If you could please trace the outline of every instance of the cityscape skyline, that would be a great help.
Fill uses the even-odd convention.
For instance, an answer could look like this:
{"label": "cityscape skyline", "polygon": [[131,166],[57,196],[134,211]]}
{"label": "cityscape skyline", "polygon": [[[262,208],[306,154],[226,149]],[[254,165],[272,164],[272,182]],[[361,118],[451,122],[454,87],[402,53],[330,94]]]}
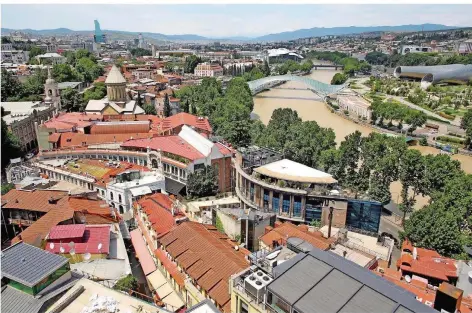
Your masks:
{"label": "cityscape skyline", "polygon": [[[194,34],[211,38],[242,37],[255,37],[275,33],[316,27],[389,26],[430,23],[461,27],[469,27],[472,13],[472,5],[278,5],[118,5],[72,5],[3,5],[2,16],[2,27],[14,29],[44,29],[67,28],[74,30],[93,30],[93,24],[84,27],[84,21],[98,19],[103,30],[111,30],[137,32],[155,32],[169,35]],[[122,23],[131,16],[139,16],[141,23]],[[175,16],[179,16],[179,26],[175,26]],[[18,13],[24,18],[18,19]]]}

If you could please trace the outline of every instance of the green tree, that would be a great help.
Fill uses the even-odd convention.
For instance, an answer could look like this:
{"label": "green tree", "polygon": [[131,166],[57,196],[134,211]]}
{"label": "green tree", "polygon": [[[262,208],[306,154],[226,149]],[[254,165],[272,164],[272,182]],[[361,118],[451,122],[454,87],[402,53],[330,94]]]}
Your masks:
{"label": "green tree", "polygon": [[348,79],[347,75],[345,75],[341,73],[336,73],[333,77],[331,81],[331,85],[340,85],[344,84],[347,80]]}
{"label": "green tree", "polygon": [[78,73],[82,76],[84,81],[89,83],[94,81],[97,78],[102,75],[103,75],[104,71],[102,67],[94,62],[94,61],[87,57],[81,57],[76,63],[76,67],[75,67]]}
{"label": "green tree", "polygon": [[404,227],[404,231],[400,233],[401,239],[408,238],[413,244],[417,246],[435,250],[442,255],[449,256],[453,256],[462,252],[463,250],[464,237],[456,223],[457,219],[454,215],[454,213],[449,211],[440,204],[433,203],[420,210],[415,211],[405,223]]}
{"label": "green tree", "polygon": [[157,115],[157,112],[155,106],[151,104],[147,104],[142,107],[146,114],[151,115]]}
{"label": "green tree", "polygon": [[423,192],[423,183],[425,168],[422,155],[418,150],[413,150],[407,149],[401,158],[400,162],[399,179],[402,185],[402,189],[401,193],[402,199],[402,203],[399,208],[403,213],[403,224],[405,223],[406,215],[412,212],[416,201],[415,197],[419,194]]}
{"label": "green tree", "polygon": [[10,190],[15,189],[15,185],[13,183],[10,183],[6,184],[2,184],[1,187],[1,195],[3,195],[7,194]]}
{"label": "green tree", "polygon": [[[461,126],[466,132],[466,140],[465,144],[468,149],[472,149],[472,109],[468,109],[464,115],[461,121]],[[2,94],[3,92],[3,84],[2,86]]]}
{"label": "green tree", "polygon": [[388,55],[381,52],[377,52],[376,51],[366,54],[365,59],[368,63],[375,65],[387,65],[388,63],[388,59],[389,59]]}
{"label": "green tree", "polygon": [[320,156],[323,151],[334,148],[335,146],[335,135],[332,129],[322,128],[314,121],[305,121],[303,122],[291,124],[287,131],[285,146],[283,150],[286,157],[292,160],[317,169],[320,165]]}
{"label": "green tree", "polygon": [[85,103],[88,103],[89,100],[98,100],[103,99],[106,95],[106,87],[104,83],[102,82],[97,82],[93,84],[93,88],[88,89],[84,92],[83,97]]}
{"label": "green tree", "polygon": [[287,108],[280,108],[273,111],[271,118],[267,126],[266,136],[264,139],[265,145],[281,152],[285,146],[287,139],[287,131],[292,124],[300,123],[302,121],[299,117],[297,111]]}
{"label": "green tree", "polygon": [[263,145],[263,139],[265,136],[266,126],[258,119],[254,119],[256,120],[252,120],[250,131],[251,143],[254,145],[259,145],[257,146]]}
{"label": "green tree", "polygon": [[206,166],[205,168],[195,171],[189,174],[187,182],[187,192],[190,196],[195,197],[202,197],[215,195],[218,191],[218,176],[214,168],[210,166]]}
{"label": "green tree", "polygon": [[195,55],[190,55],[192,56],[188,56],[185,60],[184,67],[184,72],[187,73],[194,73],[194,71],[197,65],[202,62],[201,58],[200,58]]}
{"label": "green tree", "polygon": [[61,105],[63,110],[67,112],[81,112],[84,110],[85,106],[82,95],[76,90],[69,87],[61,92]]}
{"label": "green tree", "polygon": [[1,100],[2,102],[7,101],[8,98],[21,96],[24,92],[22,84],[19,82],[17,78],[13,76],[10,72],[6,71],[6,69],[2,68],[1,73]]}
{"label": "green tree", "polygon": [[152,51],[146,49],[140,48],[135,48],[130,50],[130,53],[135,57],[150,56],[152,53]]}
{"label": "green tree", "polygon": [[43,50],[37,46],[32,46],[29,51],[29,58],[32,59],[39,55],[43,54]]}
{"label": "green tree", "polygon": [[271,73],[269,65],[267,61],[268,60],[264,60],[263,70],[262,70],[264,74],[265,77],[266,75],[266,77],[271,75]]}
{"label": "green tree", "polygon": [[113,288],[117,290],[127,291],[130,290],[138,290],[138,282],[136,278],[133,275],[129,274],[128,275],[118,280],[117,282]]}
{"label": "green tree", "polygon": [[163,114],[164,112],[164,117],[170,117],[172,115],[172,111],[171,110],[169,97],[167,93],[166,92],[164,99],[164,107]]}
{"label": "green tree", "polygon": [[427,195],[430,195],[436,192],[442,192],[444,189],[447,182],[462,173],[460,166],[460,162],[456,160],[452,160],[448,155],[444,154],[434,155],[429,154],[423,157],[424,161],[425,171],[422,183],[423,193]]}
{"label": "green tree", "polygon": [[83,76],[76,70],[68,64],[57,64],[53,66],[52,71],[52,75],[56,81],[57,82],[72,82],[83,81]]}
{"label": "green tree", "polygon": [[251,140],[250,132],[251,128],[250,111],[241,103],[234,99],[223,98],[219,100],[219,104],[216,110],[211,117],[210,120],[216,134],[222,137],[236,147],[244,147],[250,144]]}
{"label": "green tree", "polygon": [[186,99],[183,106],[183,112],[188,113],[189,113],[190,109],[189,99]]}
{"label": "green tree", "polygon": [[9,163],[10,159],[16,158],[22,155],[22,153],[18,139],[10,132],[6,123],[2,117],[1,120],[1,145],[2,149],[1,168],[3,172],[6,167]]}
{"label": "green tree", "polygon": [[242,78],[236,77],[229,82],[225,92],[226,99],[230,100],[234,99],[247,108],[251,111],[253,110],[254,104],[253,98],[249,87],[246,81]]}

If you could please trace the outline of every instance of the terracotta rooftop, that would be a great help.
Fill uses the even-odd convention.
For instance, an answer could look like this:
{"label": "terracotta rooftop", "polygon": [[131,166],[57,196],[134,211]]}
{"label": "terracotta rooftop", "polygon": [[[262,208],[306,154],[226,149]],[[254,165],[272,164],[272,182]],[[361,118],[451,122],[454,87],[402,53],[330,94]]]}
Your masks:
{"label": "terracotta rooftop", "polygon": [[64,191],[36,190],[29,191],[12,189],[6,194],[2,196],[2,202],[6,203],[2,205],[2,209],[19,209],[42,212],[46,213],[56,208],[65,209],[68,207],[67,198],[68,193]]}
{"label": "terracotta rooftop", "polygon": [[120,143],[124,142],[128,140],[140,138],[149,138],[153,134],[145,133],[137,133],[115,134],[90,134],[76,133],[68,132],[61,135],[59,142],[60,148],[65,148],[87,146],[92,145],[112,143]]}
{"label": "terracotta rooftop", "polygon": [[186,216],[178,210],[173,211],[173,202],[168,195],[157,193],[152,195],[144,197],[137,201],[137,202],[142,208],[148,217],[153,229],[155,230],[158,236],[166,233],[172,229],[176,226],[176,220]]}
{"label": "terracotta rooftop", "polygon": [[175,259],[179,266],[183,268],[187,274],[201,286],[216,303],[227,310],[230,299],[229,288],[228,284],[230,276],[241,271],[249,266],[244,254],[240,251],[233,248],[234,244],[229,243],[227,236],[217,231],[215,227],[205,225],[193,222],[184,222],[159,239],[168,253]]}
{"label": "terracotta rooftop", "polygon": [[276,241],[282,245],[286,245],[286,240],[291,237],[297,237],[304,240],[309,243],[315,247],[325,251],[329,249],[330,245],[333,241],[332,239],[326,239],[320,235],[315,232],[314,233],[310,232],[307,228],[303,227],[298,227],[290,222],[286,222],[281,225],[274,228],[267,233],[261,236],[260,239],[266,246],[272,247],[274,241]]}
{"label": "terracotta rooftop", "polygon": [[175,128],[179,126],[185,125],[211,133],[212,129],[210,124],[207,118],[200,117],[184,112],[182,112],[166,118],[162,122],[162,129],[171,129]]}
{"label": "terracotta rooftop", "polygon": [[[402,255],[397,261],[397,267],[403,271],[404,271],[419,275],[424,277],[428,277],[445,281],[449,281],[452,278],[457,278],[458,276],[455,264],[455,260],[441,256],[440,254],[433,250],[415,247],[408,241],[404,241],[402,245]],[[413,257],[415,249],[416,251],[416,258]]]}
{"label": "terracotta rooftop", "polygon": [[204,155],[201,153],[191,145],[179,137],[180,136],[174,135],[176,136],[162,136],[154,137],[150,139],[141,139],[129,140],[125,142],[120,146],[130,148],[141,148],[145,149],[148,147],[153,150],[160,150],[164,152],[171,153],[175,155],[180,156],[192,161],[197,159],[204,158]]}
{"label": "terracotta rooftop", "polygon": [[90,134],[126,134],[147,133],[151,129],[150,124],[151,123],[145,124],[143,120],[143,122],[138,124],[134,123],[132,124],[124,121],[120,122],[116,122],[107,124],[105,123],[101,123],[96,125],[92,125],[90,129]]}
{"label": "terracotta rooftop", "polygon": [[[110,249],[110,225],[87,225],[80,226],[78,225],[60,225],[51,228],[49,235],[48,242],[45,247],[45,250],[54,253],[70,253],[71,247],[69,241],[63,242],[62,245],[52,238],[50,238],[52,234],[59,232],[63,233],[69,231],[74,234],[78,226],[84,228],[80,238],[70,237],[63,238],[75,242],[74,249],[76,254],[83,254],[87,252],[94,254],[108,254]],[[55,243],[52,249],[49,243],[54,241]],[[60,251],[61,245],[65,252]],[[100,249],[98,248],[100,243],[101,245]]]}

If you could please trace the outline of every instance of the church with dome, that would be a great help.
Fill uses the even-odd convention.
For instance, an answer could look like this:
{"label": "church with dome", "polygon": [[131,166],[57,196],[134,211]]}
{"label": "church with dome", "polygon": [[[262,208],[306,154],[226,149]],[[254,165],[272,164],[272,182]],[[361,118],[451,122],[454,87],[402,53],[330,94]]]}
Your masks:
{"label": "church with dome", "polygon": [[145,112],[137,103],[134,99],[129,99],[126,90],[126,80],[118,68],[114,64],[105,80],[105,84],[107,88],[107,95],[105,98],[98,100],[91,100],[90,99],[84,111],[89,114],[104,114],[108,115],[129,114],[144,114]]}

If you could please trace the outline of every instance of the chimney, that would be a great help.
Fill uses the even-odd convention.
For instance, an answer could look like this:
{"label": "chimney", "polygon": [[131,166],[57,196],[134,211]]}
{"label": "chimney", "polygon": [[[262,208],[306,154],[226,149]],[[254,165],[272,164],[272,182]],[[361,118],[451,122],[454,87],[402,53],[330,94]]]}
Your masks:
{"label": "chimney", "polygon": [[440,286],[436,293],[434,304],[434,309],[440,312],[446,311],[451,313],[458,312],[460,309],[463,294],[463,290],[462,290],[448,283],[444,282]]}

